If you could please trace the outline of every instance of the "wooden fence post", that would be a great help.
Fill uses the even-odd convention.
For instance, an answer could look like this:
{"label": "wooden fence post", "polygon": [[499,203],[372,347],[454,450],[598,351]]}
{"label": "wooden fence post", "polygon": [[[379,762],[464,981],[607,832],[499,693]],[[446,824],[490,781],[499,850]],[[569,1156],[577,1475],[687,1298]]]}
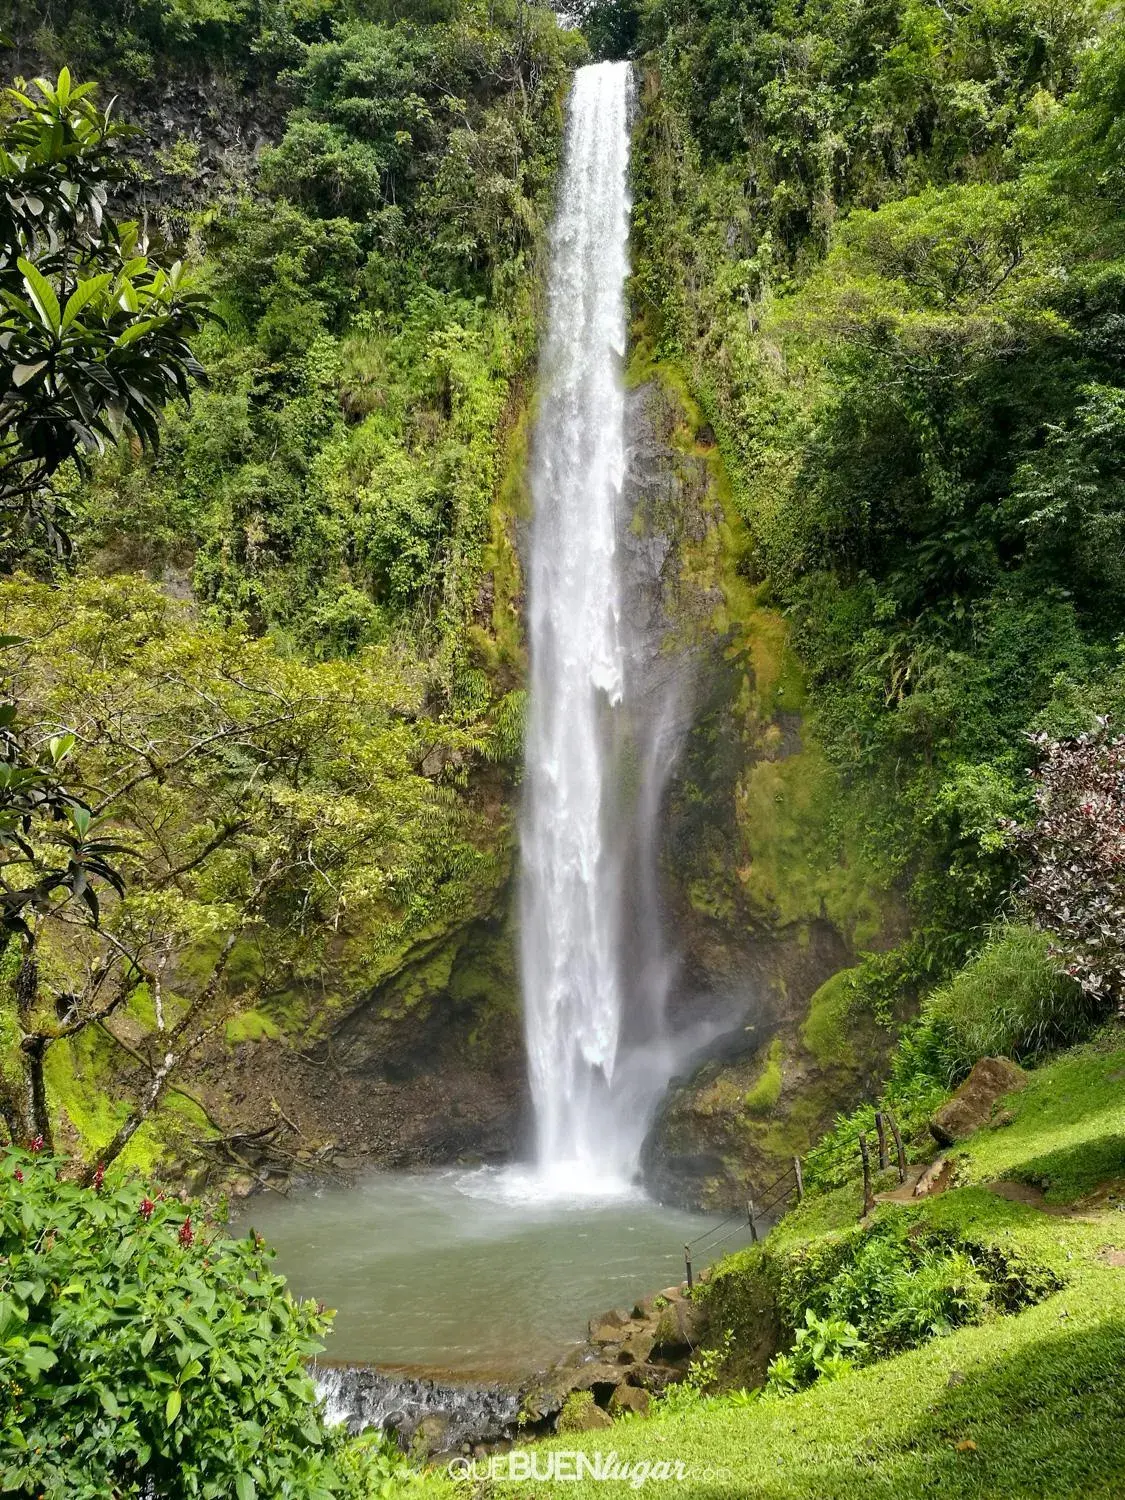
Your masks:
{"label": "wooden fence post", "polygon": [[888,1117],[896,1148],[899,1183],[906,1181],[906,1158],[900,1131],[895,1117],[892,1111]]}
{"label": "wooden fence post", "polygon": [[871,1171],[867,1137],[865,1132],[860,1132],[859,1137],[859,1145],[862,1163],[863,1179],[863,1208],[861,1217],[865,1216],[874,1208],[874,1199],[871,1187]]}
{"label": "wooden fence post", "polygon": [[747,1203],[747,1212],[752,1242],[756,1243],[758,1240],[758,1235],[756,1227],[753,1200],[748,1198]]}
{"label": "wooden fence post", "polygon": [[684,1251],[686,1274],[686,1279],[689,1292],[693,1289],[693,1272],[691,1254],[691,1249],[689,1244],[684,1244]]}
{"label": "wooden fence post", "polygon": [[801,1162],[799,1157],[794,1157],[794,1167],[796,1179],[797,1199],[799,1204],[803,1202],[804,1192],[803,1176]]}
{"label": "wooden fence post", "polygon": [[881,1172],[888,1169],[888,1154],[886,1128],[883,1111],[875,1111],[875,1122],[878,1140],[878,1146],[879,1168]]}

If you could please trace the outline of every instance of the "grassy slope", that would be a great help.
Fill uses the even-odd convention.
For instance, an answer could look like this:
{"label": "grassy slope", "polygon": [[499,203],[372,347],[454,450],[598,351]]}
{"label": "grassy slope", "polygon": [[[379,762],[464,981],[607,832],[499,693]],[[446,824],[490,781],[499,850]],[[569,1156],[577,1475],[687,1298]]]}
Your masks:
{"label": "grassy slope", "polygon": [[[982,1132],[961,1149],[958,1180],[968,1183],[917,1207],[884,1206],[879,1212],[913,1214],[930,1225],[955,1227],[1053,1268],[1067,1280],[1064,1289],[1034,1308],[934,1340],[926,1346],[785,1399],[766,1398],[747,1406],[716,1397],[685,1413],[623,1422],[612,1431],[559,1440],[552,1446],[616,1452],[629,1462],[682,1459],[698,1477],[682,1484],[645,1486],[709,1500],[738,1496],[775,1500],[849,1500],[874,1496],[1011,1497],[1120,1496],[1125,1490],[1125,1272],[1100,1258],[1106,1247],[1125,1248],[1125,1213],[1111,1207],[1060,1218],[1000,1198],[978,1184],[1001,1176],[1043,1182],[1054,1203],[1076,1202],[1107,1178],[1125,1176],[1125,1051],[1119,1035],[1065,1055],[1037,1071],[1029,1088],[1011,1101],[1012,1124]],[[855,1221],[856,1190],[846,1188],[809,1202],[775,1231],[779,1240],[794,1243]],[[636,1492],[625,1483],[588,1481],[534,1486],[536,1492],[598,1498]],[[702,1476],[707,1468],[727,1471],[722,1480]]]}

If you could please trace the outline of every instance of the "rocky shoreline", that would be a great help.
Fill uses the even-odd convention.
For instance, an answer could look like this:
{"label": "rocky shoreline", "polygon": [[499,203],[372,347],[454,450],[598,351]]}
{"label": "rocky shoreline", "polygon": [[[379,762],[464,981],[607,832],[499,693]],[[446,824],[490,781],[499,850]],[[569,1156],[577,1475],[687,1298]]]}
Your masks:
{"label": "rocky shoreline", "polygon": [[523,1438],[608,1427],[621,1412],[647,1413],[653,1397],[684,1377],[705,1328],[705,1313],[684,1284],[640,1299],[629,1309],[611,1309],[590,1319],[587,1339],[569,1351],[556,1364],[519,1382],[468,1381],[359,1364],[317,1364],[312,1370],[330,1422],[345,1422],[353,1433],[376,1427],[392,1436],[403,1449],[422,1459],[457,1453],[479,1456]]}

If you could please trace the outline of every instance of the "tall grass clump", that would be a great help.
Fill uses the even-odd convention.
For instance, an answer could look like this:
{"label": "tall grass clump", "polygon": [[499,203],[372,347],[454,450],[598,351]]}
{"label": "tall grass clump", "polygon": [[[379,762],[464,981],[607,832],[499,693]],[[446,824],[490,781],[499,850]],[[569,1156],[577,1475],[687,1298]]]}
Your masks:
{"label": "tall grass clump", "polygon": [[1087,1036],[1105,1007],[1062,971],[1050,954],[1047,934],[1028,926],[1014,923],[998,927],[983,950],[927,1001],[912,1051],[919,1062],[924,1052],[929,1069],[942,1068],[951,1086],[966,1075],[978,1058],[1002,1054],[1022,1063],[1031,1062],[1046,1051],[1071,1045]]}

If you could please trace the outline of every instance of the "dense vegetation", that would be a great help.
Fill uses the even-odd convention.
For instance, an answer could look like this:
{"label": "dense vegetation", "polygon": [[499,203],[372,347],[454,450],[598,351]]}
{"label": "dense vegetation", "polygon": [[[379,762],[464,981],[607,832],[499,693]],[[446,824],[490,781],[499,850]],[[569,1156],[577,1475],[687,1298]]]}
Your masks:
{"label": "dense vegetation", "polygon": [[[249,37],[244,7],[218,7],[200,39],[262,70],[290,107],[279,141],[262,153],[253,182],[228,182],[221,200],[200,210],[196,231],[207,248],[198,274],[222,320],[196,346],[211,383],[205,396],[170,422],[158,462],[138,465],[127,451],[83,500],[83,541],[89,553],[108,548],[123,565],[182,567],[213,615],[320,656],[345,653],[402,631],[435,656],[439,690],[463,717],[479,717],[490,697],[463,633],[476,601],[505,420],[510,418],[515,385],[534,352],[537,248],[550,200],[567,69],[579,42],[560,33],[549,10],[519,1],[508,7],[280,7],[272,25]],[[173,7],[152,6],[136,12],[136,48],[161,46],[157,14],[175,37]],[[168,147],[164,161],[190,185],[195,146],[186,138]],[[266,119],[276,102],[262,94]],[[54,46],[69,45],[65,26]]]}
{"label": "dense vegetation", "polygon": [[[797,1500],[986,1496],[1107,1497],[1120,1493],[1125,1473],[1121,1381],[1125,1281],[1109,1247],[1123,1245],[1115,1197],[1105,1197],[1107,1177],[1120,1190],[1124,1118],[1119,1075],[1125,1056],[1118,1029],[1044,1062],[1024,1091],[1006,1100],[1012,1121],[1002,1129],[983,1129],[958,1148],[954,1188],[920,1203],[884,1203],[860,1223],[862,1190],[854,1173],[832,1192],[813,1192],[772,1230],[769,1238],[722,1261],[702,1297],[714,1320],[717,1347],[696,1361],[696,1377],[657,1405],[653,1419],[615,1427],[612,1445],[623,1464],[649,1464],[672,1456],[684,1462],[695,1493],[708,1499]],[[586,1481],[564,1486],[582,1497],[635,1494],[628,1482]],[[1026,1186],[1029,1202],[1011,1201],[982,1187],[1001,1178]],[[604,1431],[559,1439],[559,1447],[608,1448]],[[770,1388],[756,1388],[774,1348],[781,1349]],[[734,1390],[716,1394],[712,1377],[721,1372]],[[1034,1184],[1045,1191],[1050,1214],[1035,1206]]]}
{"label": "dense vegetation", "polygon": [[0,1164],[0,1429],[0,1491],[20,1497],[48,1497],[161,1496],[255,1500],[255,1496],[361,1497],[389,1493],[405,1466],[376,1443],[358,1444],[323,1423],[304,1362],[319,1350],[328,1321],[312,1303],[294,1304],[269,1266],[270,1254],[253,1235],[238,1241],[224,1238],[181,1203],[137,1185],[111,1185],[99,1176],[88,1188],[64,1180],[65,1162],[37,1150],[7,1152]]}
{"label": "dense vegetation", "polygon": [[[59,0],[46,9],[20,0],[5,9],[16,73],[46,69],[58,84],[17,88],[1,106],[0,671],[0,1105],[9,1137],[35,1144],[0,1163],[0,1487],[17,1494],[357,1495],[399,1483],[393,1462],[325,1430],[302,1368],[324,1322],[287,1299],[255,1242],[230,1243],[100,1161],[154,1162],[152,1123],[186,1059],[264,993],[286,996],[294,1031],[311,1032],[335,1002],[331,973],[355,991],[503,884],[507,831],[496,790],[520,744],[519,570],[508,531],[538,315],[538,261],[558,156],[565,80],[587,43],[527,0],[135,0]],[[684,376],[715,431],[746,539],[737,572],[785,616],[811,688],[806,727],[834,764],[863,858],[908,894],[909,934],[847,981],[884,1021],[921,1001],[885,1088],[909,1134],[982,1054],[1001,1051],[1029,1064],[1084,1037],[1122,996],[1120,824],[1125,554],[1125,178],[1122,173],[1125,32],[1095,6],[1034,0],[893,0],[876,4],[579,3],[570,8],[598,52],[639,57],[633,312],[643,362]],[[874,1112],[863,1106],[808,1158],[809,1203],[772,1238],[719,1272],[709,1296],[734,1333],[734,1372],[766,1322],[777,1334],[766,1394],[711,1407],[696,1381],[661,1410],[666,1437],[790,1467],[738,1476],[739,1494],[974,1493],[1036,1481],[1038,1493],[1111,1493],[1123,1470],[1111,1443],[1058,1436],[1119,1421],[1120,1295],[1097,1228],[1068,1222],[1058,1233],[970,1187],[855,1227],[855,1140]],[[971,1145],[961,1181],[1015,1174],[1071,1203],[1122,1169],[1113,1040],[1042,1069],[1007,1131]],[[181,126],[173,96],[201,83],[230,109],[219,151]],[[106,1048],[129,1070],[91,1112],[73,1085],[76,1051]],[[81,1161],[68,1167],[49,1150],[63,1109]],[[954,1357],[986,1371],[971,1394],[945,1382]],[[143,130],[128,138],[103,107],[113,89]]]}
{"label": "dense vegetation", "polygon": [[[15,63],[67,63],[57,86],[20,83],[3,107],[10,255],[0,275],[8,332],[4,340],[5,687],[8,694],[5,890],[7,949],[0,1101],[14,1137],[49,1136],[63,1104],[86,1152],[112,1156],[142,1132],[185,1058],[264,992],[331,995],[362,959],[365,983],[398,961],[416,935],[471,916],[505,876],[505,823],[482,808],[474,785],[518,751],[522,705],[513,542],[494,512],[535,346],[539,248],[556,167],[566,77],[583,44],[541,6],[232,5],[131,7],[122,32],[117,6],[14,7]],[[103,1102],[108,1022],[127,1043],[135,1101]],[[174,101],[200,80],[242,114],[200,127]],[[208,129],[274,138],[258,156],[231,148],[218,170],[202,171]],[[145,86],[169,70],[172,136]],[[305,1034],[314,1020],[298,999],[290,1022]],[[125,216],[144,213],[148,236]]]}
{"label": "dense vegetation", "polygon": [[[199,1209],[130,1182],[115,1161],[152,1167],[183,1132],[214,1129],[181,1082],[184,1065],[268,992],[289,997],[292,1028],[311,1037],[336,1001],[398,963],[417,938],[474,913],[506,874],[505,820],[485,816],[474,784],[520,745],[519,642],[509,598],[481,580],[512,548],[493,511],[534,345],[538,249],[555,167],[567,70],[583,46],[539,6],[329,4],[11,7],[15,86],[0,104],[0,540],[3,546],[0,739],[0,1114],[13,1149],[0,1168],[0,1489],[17,1495],[358,1496],[398,1492],[403,1463],[326,1427],[305,1368],[327,1320],[290,1300],[259,1242],[221,1239]],[[216,128],[220,145],[248,128],[272,141],[259,155],[232,149],[217,174],[199,165],[212,143],[168,135],[150,97],[155,79],[171,74],[171,94],[204,80],[243,114]],[[59,75],[24,83],[26,63]]]}
{"label": "dense vegetation", "polygon": [[[774,10],[657,0],[639,11],[647,94],[637,169],[639,260],[634,281],[638,331],[661,359],[682,364],[718,435],[749,535],[741,566],[785,611],[810,679],[813,729],[845,780],[868,852],[909,891],[914,935],[894,953],[868,961],[859,995],[886,1014],[903,991],[931,985],[987,943],[997,917],[1030,910],[1019,883],[1026,849],[1015,830],[1036,813],[1029,773],[1053,738],[1090,730],[1121,711],[1123,385],[1119,334],[1125,303],[1120,104],[1125,58],[1121,29],[1085,7],[1010,3],[777,6]],[[1113,984],[1092,985],[1104,1006]]]}

